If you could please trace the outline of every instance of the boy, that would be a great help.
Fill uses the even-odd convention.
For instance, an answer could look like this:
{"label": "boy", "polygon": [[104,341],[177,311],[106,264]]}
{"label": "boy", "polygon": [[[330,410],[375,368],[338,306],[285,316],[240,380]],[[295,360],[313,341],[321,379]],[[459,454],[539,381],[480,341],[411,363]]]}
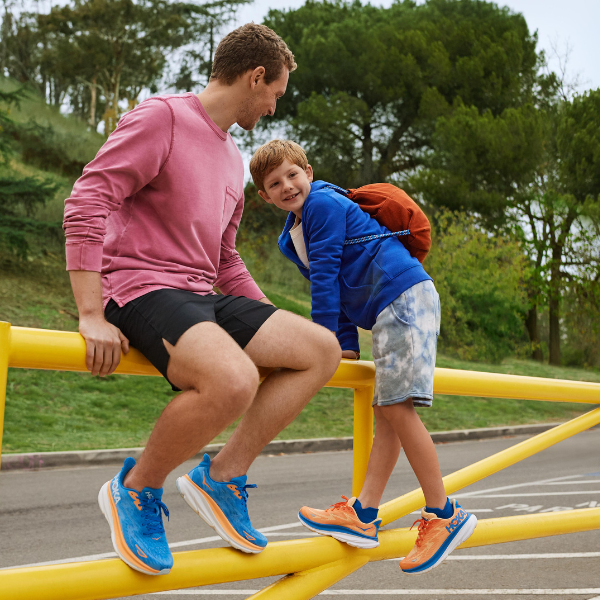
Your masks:
{"label": "boy", "polygon": [[397,237],[377,238],[366,242],[344,245],[346,239],[386,234],[388,230],[346,198],[343,190],[322,181],[313,182],[313,172],[301,147],[292,141],[273,140],[257,149],[250,163],[250,173],[262,199],[290,213],[279,241],[279,248],[311,283],[312,320],[336,334],[345,358],[359,358],[357,326],[373,330],[373,355],[376,367],[374,406],[376,431],[365,482],[359,497],[335,504],[323,511],[304,507],[299,512],[300,521],[310,529],[360,548],[375,548],[378,544],[378,507],[386,484],[396,463],[402,446],[424,492],[426,506],[422,511],[416,545],[399,565],[405,573],[425,573],[441,563],[452,550],[471,535],[476,525],[476,517],[463,510],[456,502],[447,498],[434,445],[414,407],[431,406],[437,340],[440,320],[440,301],[432,281],[416,258],[412,258]]}

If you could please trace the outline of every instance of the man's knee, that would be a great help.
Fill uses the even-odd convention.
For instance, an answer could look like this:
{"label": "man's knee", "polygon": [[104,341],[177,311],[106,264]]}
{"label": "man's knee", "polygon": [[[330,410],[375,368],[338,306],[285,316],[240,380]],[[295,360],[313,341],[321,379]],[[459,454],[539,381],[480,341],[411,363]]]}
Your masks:
{"label": "man's knee", "polygon": [[342,354],[342,350],[336,337],[333,333],[323,327],[319,327],[314,337],[314,349],[313,354],[314,358],[314,362],[325,370],[335,372],[340,362]]}
{"label": "man's knee", "polygon": [[216,389],[219,397],[219,402],[222,402],[225,408],[241,413],[245,412],[252,403],[256,395],[259,383],[259,374],[257,368],[249,359],[244,365],[239,364],[223,370],[214,381],[214,389]]}
{"label": "man's knee", "polygon": [[224,412],[240,414],[244,412],[252,402],[256,394],[259,382],[259,374],[255,365],[242,354],[239,359],[233,363],[225,363],[213,364],[209,370],[205,365],[199,364],[196,370],[192,366],[186,376],[187,384],[181,389],[197,391],[206,400],[212,400],[219,403],[220,409]]}

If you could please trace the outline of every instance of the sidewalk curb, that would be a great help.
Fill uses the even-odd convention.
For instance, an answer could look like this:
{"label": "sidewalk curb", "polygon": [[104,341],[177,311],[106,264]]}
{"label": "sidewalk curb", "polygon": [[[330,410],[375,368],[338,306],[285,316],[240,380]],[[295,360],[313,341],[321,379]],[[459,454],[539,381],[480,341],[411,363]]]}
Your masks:
{"label": "sidewalk curb", "polygon": [[[20,470],[37,470],[51,468],[97,466],[119,464],[123,462],[126,457],[131,456],[137,459],[141,454],[144,448],[124,448],[103,450],[2,454],[0,470],[4,472]],[[540,424],[457,430],[430,433],[435,444],[479,440],[527,434],[539,434],[552,428],[561,423]],[[323,438],[272,441],[260,453],[266,455],[279,455],[353,450],[353,437]],[[207,445],[196,457],[199,461],[206,452],[212,457],[216,455],[224,445],[224,443]]]}

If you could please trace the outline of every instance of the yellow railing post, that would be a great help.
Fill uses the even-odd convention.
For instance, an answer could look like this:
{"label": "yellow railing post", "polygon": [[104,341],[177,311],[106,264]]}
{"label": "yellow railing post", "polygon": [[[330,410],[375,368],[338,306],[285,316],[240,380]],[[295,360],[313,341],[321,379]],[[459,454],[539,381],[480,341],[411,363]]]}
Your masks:
{"label": "yellow railing post", "polygon": [[6,322],[0,322],[0,459],[2,452],[2,444],[6,394],[8,369],[10,350],[10,336],[11,324]]}
{"label": "yellow railing post", "polygon": [[370,454],[373,442],[373,412],[372,403],[374,390],[373,386],[367,386],[355,389],[354,396],[353,450],[353,476],[352,495],[358,497],[364,483]]}

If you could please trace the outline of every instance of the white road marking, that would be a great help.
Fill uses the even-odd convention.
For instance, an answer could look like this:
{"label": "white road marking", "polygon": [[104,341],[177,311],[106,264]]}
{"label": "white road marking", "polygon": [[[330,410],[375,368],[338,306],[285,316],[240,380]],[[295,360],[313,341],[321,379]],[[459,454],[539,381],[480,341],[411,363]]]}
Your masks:
{"label": "white road marking", "polygon": [[[600,558],[600,552],[574,552],[572,553],[549,553],[527,554],[513,554],[475,555],[453,554],[447,557],[445,560],[458,561],[470,561],[493,560],[519,560],[542,559],[547,559],[586,558]],[[405,557],[399,557],[392,559],[385,559],[388,561],[396,561]]]}
{"label": "white road marking", "polygon": [[[495,509],[485,509],[487,508],[481,509],[474,509],[463,507],[466,510],[471,513],[494,512],[492,511]],[[420,515],[422,511],[418,510],[410,513],[410,514],[415,515]]]}
{"label": "white road marking", "polygon": [[[53,561],[48,561],[8,567],[0,568],[0,570],[23,568],[30,567],[54,565],[65,564],[77,562],[86,562],[118,557],[115,552],[109,552],[100,554],[83,556]],[[216,541],[223,541],[220,536],[212,536],[201,538],[168,544],[170,548],[176,548],[194,545],[199,545]],[[277,533],[273,533],[281,530],[302,527],[301,522],[297,522],[262,528],[258,531],[272,535],[278,535]]]}
{"label": "white road marking", "polygon": [[565,485],[590,484],[598,484],[598,480],[576,480],[572,481],[568,481],[552,482],[540,484],[536,484],[539,485]]}
{"label": "white road marking", "polygon": [[[485,595],[546,595],[551,596],[600,594],[600,588],[562,589],[503,589],[416,589],[412,590],[402,589],[363,590],[333,589],[327,590],[319,594],[319,596],[379,595],[396,595],[405,596],[409,595],[436,596]],[[247,596],[258,593],[259,589],[247,590],[234,589],[228,590],[217,590],[188,589],[156,593],[152,595],[243,595]]]}
{"label": "white road marking", "polygon": [[584,475],[579,474],[577,475],[573,475],[541,480],[530,482],[497,487],[488,489],[463,493],[462,497],[480,496],[478,494],[500,491],[536,485],[542,485],[548,483],[583,477]]}
{"label": "white road marking", "polygon": [[[600,494],[600,490],[589,490],[581,491],[577,490],[575,491],[551,492],[514,493],[514,494],[482,494],[477,495],[477,498],[503,498],[522,497],[545,496],[560,496],[564,495],[568,496],[572,495],[591,494]],[[456,494],[451,496],[454,498],[471,498],[471,496],[463,494]]]}

